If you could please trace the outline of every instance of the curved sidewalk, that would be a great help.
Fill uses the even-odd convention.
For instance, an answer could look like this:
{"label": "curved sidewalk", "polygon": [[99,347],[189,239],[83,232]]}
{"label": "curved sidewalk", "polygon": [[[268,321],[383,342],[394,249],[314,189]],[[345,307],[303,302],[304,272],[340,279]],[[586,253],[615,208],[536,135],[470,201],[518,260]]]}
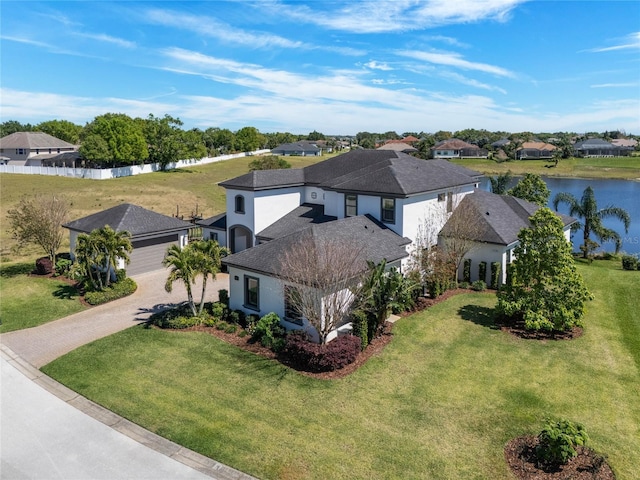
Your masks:
{"label": "curved sidewalk", "polygon": [[[152,313],[183,301],[187,297],[183,287],[176,284],[172,295],[164,291],[165,270],[135,277],[139,289],[132,296],[37,327],[0,335],[2,387],[0,401],[0,477],[9,479],[122,479],[192,479],[247,480],[253,478],[156,435],[96,404],[60,384],[36,369],[73,349],[146,320]],[[228,287],[228,276],[219,273],[218,279],[206,288],[210,293]]]}

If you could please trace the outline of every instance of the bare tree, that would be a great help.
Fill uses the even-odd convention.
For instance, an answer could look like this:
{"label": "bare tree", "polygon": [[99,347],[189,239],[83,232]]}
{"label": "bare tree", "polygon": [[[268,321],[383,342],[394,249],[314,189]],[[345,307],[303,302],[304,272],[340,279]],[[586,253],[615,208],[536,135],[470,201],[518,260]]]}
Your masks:
{"label": "bare tree", "polygon": [[39,194],[33,197],[23,197],[15,208],[8,211],[7,216],[10,223],[10,231],[20,247],[26,244],[35,244],[41,247],[50,259],[55,263],[55,256],[61,245],[64,234],[62,224],[68,220],[69,208],[67,200],[61,196]]}
{"label": "bare tree", "polygon": [[292,310],[305,319],[317,330],[321,344],[326,343],[328,335],[342,324],[349,312],[349,308],[356,297],[363,275],[368,271],[361,247],[345,241],[304,237],[299,241],[281,254],[280,261],[281,272],[280,279],[289,292],[287,300]]}
{"label": "bare tree", "polygon": [[482,232],[483,224],[479,213],[470,198],[466,198],[461,201],[441,231],[439,237],[439,245],[455,267],[453,280],[457,282],[457,276],[460,266],[466,255],[476,247],[479,236]]}

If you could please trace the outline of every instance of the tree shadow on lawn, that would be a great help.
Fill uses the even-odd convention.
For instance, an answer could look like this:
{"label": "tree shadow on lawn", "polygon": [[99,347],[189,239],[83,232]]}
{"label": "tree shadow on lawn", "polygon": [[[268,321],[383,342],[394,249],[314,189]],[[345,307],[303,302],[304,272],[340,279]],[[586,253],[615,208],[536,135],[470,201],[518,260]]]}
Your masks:
{"label": "tree shadow on lawn", "polygon": [[[160,303],[153,306],[149,308],[145,307],[139,307],[136,316],[135,321],[148,321],[150,316],[154,314],[160,313],[167,310],[172,310],[187,304],[187,302],[180,302],[178,303]],[[140,317],[143,315],[148,315],[145,317]]]}
{"label": "tree shadow on lawn", "polygon": [[75,286],[67,284],[62,284],[55,289],[52,293],[55,298],[66,300],[70,300],[78,298],[80,294],[78,290]]}
{"label": "tree shadow on lawn", "polygon": [[2,266],[0,268],[0,277],[11,278],[21,275],[26,275],[31,274],[34,270],[34,263],[21,263],[17,264]]}
{"label": "tree shadow on lawn", "polygon": [[496,322],[494,308],[485,307],[476,305],[466,305],[459,308],[458,313],[462,319],[473,322],[475,324],[495,330],[500,330],[500,326]]}

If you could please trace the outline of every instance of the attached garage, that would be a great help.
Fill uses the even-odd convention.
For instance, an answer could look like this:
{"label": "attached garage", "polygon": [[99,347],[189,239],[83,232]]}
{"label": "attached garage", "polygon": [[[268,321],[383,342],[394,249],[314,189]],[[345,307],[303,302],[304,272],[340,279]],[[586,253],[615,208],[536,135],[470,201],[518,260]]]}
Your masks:
{"label": "attached garage", "polygon": [[169,246],[174,244],[182,246],[187,245],[188,233],[193,225],[180,219],[160,214],[132,204],[123,204],[71,222],[63,225],[70,230],[70,249],[73,256],[77,237],[81,233],[89,233],[94,230],[108,225],[116,231],[128,231],[131,235],[131,240],[133,249],[130,255],[130,264],[125,266],[123,262],[119,268],[126,268],[128,276],[136,275],[164,268],[161,263]]}

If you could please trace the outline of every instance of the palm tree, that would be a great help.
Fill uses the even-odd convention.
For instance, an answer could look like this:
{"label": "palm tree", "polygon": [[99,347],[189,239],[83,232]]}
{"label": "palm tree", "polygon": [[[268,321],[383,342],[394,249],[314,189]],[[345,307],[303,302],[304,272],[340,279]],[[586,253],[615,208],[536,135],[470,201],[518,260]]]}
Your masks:
{"label": "palm tree", "polygon": [[84,278],[90,281],[94,289],[102,289],[102,278],[95,266],[95,260],[99,254],[98,246],[95,240],[95,236],[91,236],[87,234],[80,234],[77,238],[76,246],[74,251],[75,259],[75,272]]}
{"label": "palm tree", "polygon": [[122,259],[126,265],[131,261],[129,255],[132,251],[132,245],[130,240],[131,234],[126,231],[117,232],[107,225],[99,230],[95,230],[90,234],[96,236],[96,240],[102,252],[101,259],[101,271],[104,271],[105,279],[104,285],[109,286],[111,276],[111,272],[115,272],[118,268],[118,260]]}
{"label": "palm tree", "polygon": [[215,241],[201,240],[196,242],[191,243],[185,248],[192,249],[194,254],[193,256],[196,263],[194,269],[195,273],[203,275],[202,291],[198,314],[202,314],[208,277],[211,276],[214,281],[218,272],[220,272],[221,264],[221,258],[231,253],[226,247],[222,247]]}
{"label": "palm tree", "polygon": [[583,219],[582,223],[578,222],[572,226],[572,231],[583,230],[583,234],[584,244],[580,247],[583,252],[583,258],[588,258],[588,253],[599,245],[592,241],[590,238],[591,232],[602,242],[612,240],[616,241],[616,253],[620,250],[621,244],[621,239],[619,234],[613,230],[607,228],[602,225],[602,220],[606,218],[617,218],[623,223],[627,234],[630,223],[630,217],[627,211],[619,207],[612,206],[608,206],[602,209],[598,209],[597,204],[592,187],[588,186],[583,192],[580,202],[570,193],[563,192],[559,193],[554,197],[553,204],[556,212],[560,203],[566,203],[569,207],[569,215]]}
{"label": "palm tree", "polygon": [[185,285],[187,292],[189,305],[194,316],[198,316],[194,301],[192,291],[192,286],[198,273],[197,270],[198,260],[192,248],[186,247],[182,249],[176,244],[169,246],[162,264],[170,269],[168,277],[165,284],[165,289],[168,293],[172,292],[173,283],[176,281],[182,281]]}
{"label": "palm tree", "polygon": [[488,177],[490,181],[491,185],[491,189],[492,193],[500,195],[506,194],[507,189],[508,185],[512,178],[512,174],[509,169],[506,173],[500,174],[495,177],[490,176]]}

